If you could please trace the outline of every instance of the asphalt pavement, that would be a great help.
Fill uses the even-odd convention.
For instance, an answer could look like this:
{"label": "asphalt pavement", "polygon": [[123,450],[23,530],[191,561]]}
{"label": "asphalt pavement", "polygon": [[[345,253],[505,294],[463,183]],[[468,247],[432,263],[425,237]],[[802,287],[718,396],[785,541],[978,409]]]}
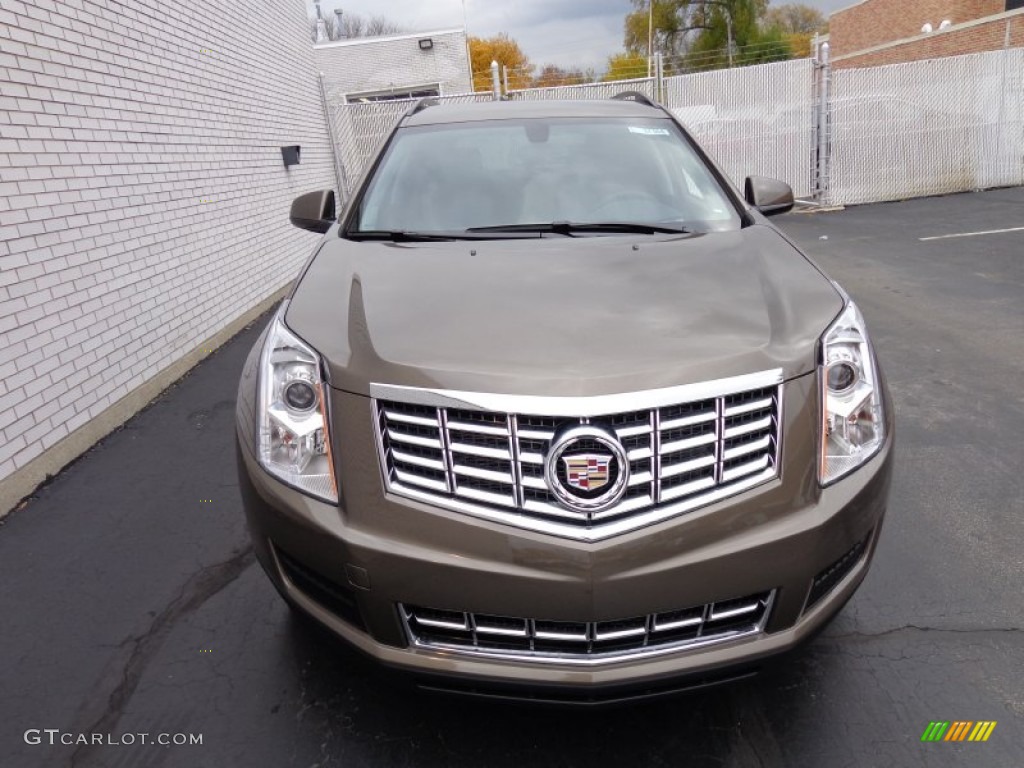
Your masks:
{"label": "asphalt pavement", "polygon": [[[1021,766],[1024,753],[1024,230],[975,234],[1024,226],[1024,188],[780,217],[781,227],[854,296],[866,316],[897,405],[896,477],[875,563],[863,586],[828,630],[796,655],[751,681],[654,703],[609,710],[561,710],[443,698],[405,688],[318,628],[292,617],[254,561],[243,522],[232,442],[234,397],[239,369],[264,320],[243,332],[0,522],[0,767],[70,766],[220,768],[450,766],[899,766]],[[921,743],[921,734],[931,720],[997,721],[986,743]],[[201,735],[202,745],[141,744],[142,734]],[[94,732],[115,743],[60,744]]]}

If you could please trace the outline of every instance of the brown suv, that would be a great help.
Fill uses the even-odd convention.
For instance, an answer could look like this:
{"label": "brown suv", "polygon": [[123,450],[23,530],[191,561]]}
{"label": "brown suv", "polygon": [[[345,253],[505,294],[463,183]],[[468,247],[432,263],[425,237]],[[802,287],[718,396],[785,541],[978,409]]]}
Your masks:
{"label": "brown suv", "polygon": [[605,700],[677,690],[741,676],[808,637],[840,609],[865,576],[883,519],[891,476],[893,408],[862,317],[849,297],[764,218],[793,207],[792,191],[782,182],[749,177],[741,197],[671,114],[636,95],[605,101],[416,105],[400,121],[336,222],[333,192],[313,192],[294,201],[292,222],[326,234],[248,359],[240,385],[237,414],[240,477],[259,561],[285,599],[385,665],[420,674],[433,687],[554,700]]}

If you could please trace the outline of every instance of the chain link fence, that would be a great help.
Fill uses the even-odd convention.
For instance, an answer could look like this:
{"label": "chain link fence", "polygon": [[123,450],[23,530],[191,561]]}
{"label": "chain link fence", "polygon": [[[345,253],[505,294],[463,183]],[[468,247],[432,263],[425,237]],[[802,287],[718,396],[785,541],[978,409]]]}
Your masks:
{"label": "chain link fence", "polygon": [[[331,132],[334,138],[338,167],[339,182],[346,198],[354,192],[362,175],[382,144],[399,120],[416,100],[394,100],[348,103],[334,101],[328,92],[327,107]],[[441,103],[489,102],[494,99],[488,91],[435,97]]]}
{"label": "chain link fence", "polygon": [[738,187],[748,175],[760,175],[787,181],[798,197],[810,197],[814,192],[815,134],[815,101],[813,63],[809,58],[775,63],[681,75],[664,79],[663,103],[682,122]]}
{"label": "chain link fence", "polygon": [[593,83],[518,90],[508,92],[509,100],[583,100],[587,99],[596,100],[609,99],[616,95],[625,91],[633,91],[640,92],[653,101],[657,101],[657,84],[655,78],[639,78],[635,79]]}
{"label": "chain link fence", "polygon": [[829,162],[827,201],[836,204],[877,202],[1024,183],[1024,48],[866,68],[834,70],[832,78],[827,131]]}
{"label": "chain link fence", "polygon": [[[834,70],[809,58],[664,77],[662,66],[651,67],[655,77],[508,91],[504,98],[511,100],[568,99],[606,99],[627,90],[638,91],[672,111],[738,186],[748,174],[778,178],[790,184],[798,197],[832,205],[882,201],[1024,183],[1024,48],[876,67]],[[350,195],[381,144],[414,100],[347,103],[325,87],[325,98],[338,158],[340,186]],[[490,92],[437,97],[439,102],[492,101]]]}

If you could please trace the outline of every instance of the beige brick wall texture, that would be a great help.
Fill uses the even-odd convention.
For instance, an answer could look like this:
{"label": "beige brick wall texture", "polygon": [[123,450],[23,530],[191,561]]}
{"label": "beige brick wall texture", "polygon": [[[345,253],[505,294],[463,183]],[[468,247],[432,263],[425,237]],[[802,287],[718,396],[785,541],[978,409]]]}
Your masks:
{"label": "beige brick wall texture", "polygon": [[[315,47],[316,62],[324,77],[333,102],[348,94],[368,92],[431,84],[441,84],[441,95],[464,94],[472,91],[466,34],[463,30],[454,31],[445,31],[327,43]],[[419,48],[419,39],[430,38],[434,46],[426,52]]]}
{"label": "beige brick wall texture", "polygon": [[[182,2],[143,0],[0,0],[0,482],[171,366],[286,284],[309,254],[317,239],[288,225],[288,204],[299,193],[335,185],[332,158],[310,41],[305,0],[209,0]],[[302,147],[301,165],[285,170],[279,147],[296,144]]]}
{"label": "beige brick wall texture", "polygon": [[[1024,11],[1005,12],[1006,0],[866,0],[832,14],[830,18],[830,43],[835,68],[876,66],[911,61],[995,50],[1005,47],[1008,27],[1010,32],[1009,47],[1024,46]],[[953,24],[949,29],[940,31],[939,26],[946,18]],[[925,34],[920,31],[925,23],[932,24],[933,32]]]}

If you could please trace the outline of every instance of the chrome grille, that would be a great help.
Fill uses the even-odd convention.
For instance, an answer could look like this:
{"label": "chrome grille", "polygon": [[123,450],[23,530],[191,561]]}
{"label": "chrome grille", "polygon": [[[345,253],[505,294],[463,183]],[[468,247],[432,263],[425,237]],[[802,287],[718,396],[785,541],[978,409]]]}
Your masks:
{"label": "chrome grille", "polygon": [[[562,536],[595,540],[656,522],[743,491],[778,475],[782,390],[780,370],[734,379],[644,393],[593,398],[541,398],[472,394],[373,385],[375,424],[386,487],[391,492],[438,506]],[[545,482],[545,463],[552,441],[564,430],[584,423],[610,430],[624,447],[630,466],[629,484],[619,503],[600,511],[577,511],[562,505]],[[648,407],[615,409],[641,403]],[[671,400],[689,394],[699,395],[690,399]]]}
{"label": "chrome grille", "polygon": [[595,663],[612,661],[628,655],[661,653],[736,639],[761,632],[766,623],[774,595],[773,590],[741,598],[619,620],[595,622],[578,622],[532,619],[477,613],[432,609],[400,604],[399,611],[412,643],[417,646],[482,655],[527,657],[540,661]]}

